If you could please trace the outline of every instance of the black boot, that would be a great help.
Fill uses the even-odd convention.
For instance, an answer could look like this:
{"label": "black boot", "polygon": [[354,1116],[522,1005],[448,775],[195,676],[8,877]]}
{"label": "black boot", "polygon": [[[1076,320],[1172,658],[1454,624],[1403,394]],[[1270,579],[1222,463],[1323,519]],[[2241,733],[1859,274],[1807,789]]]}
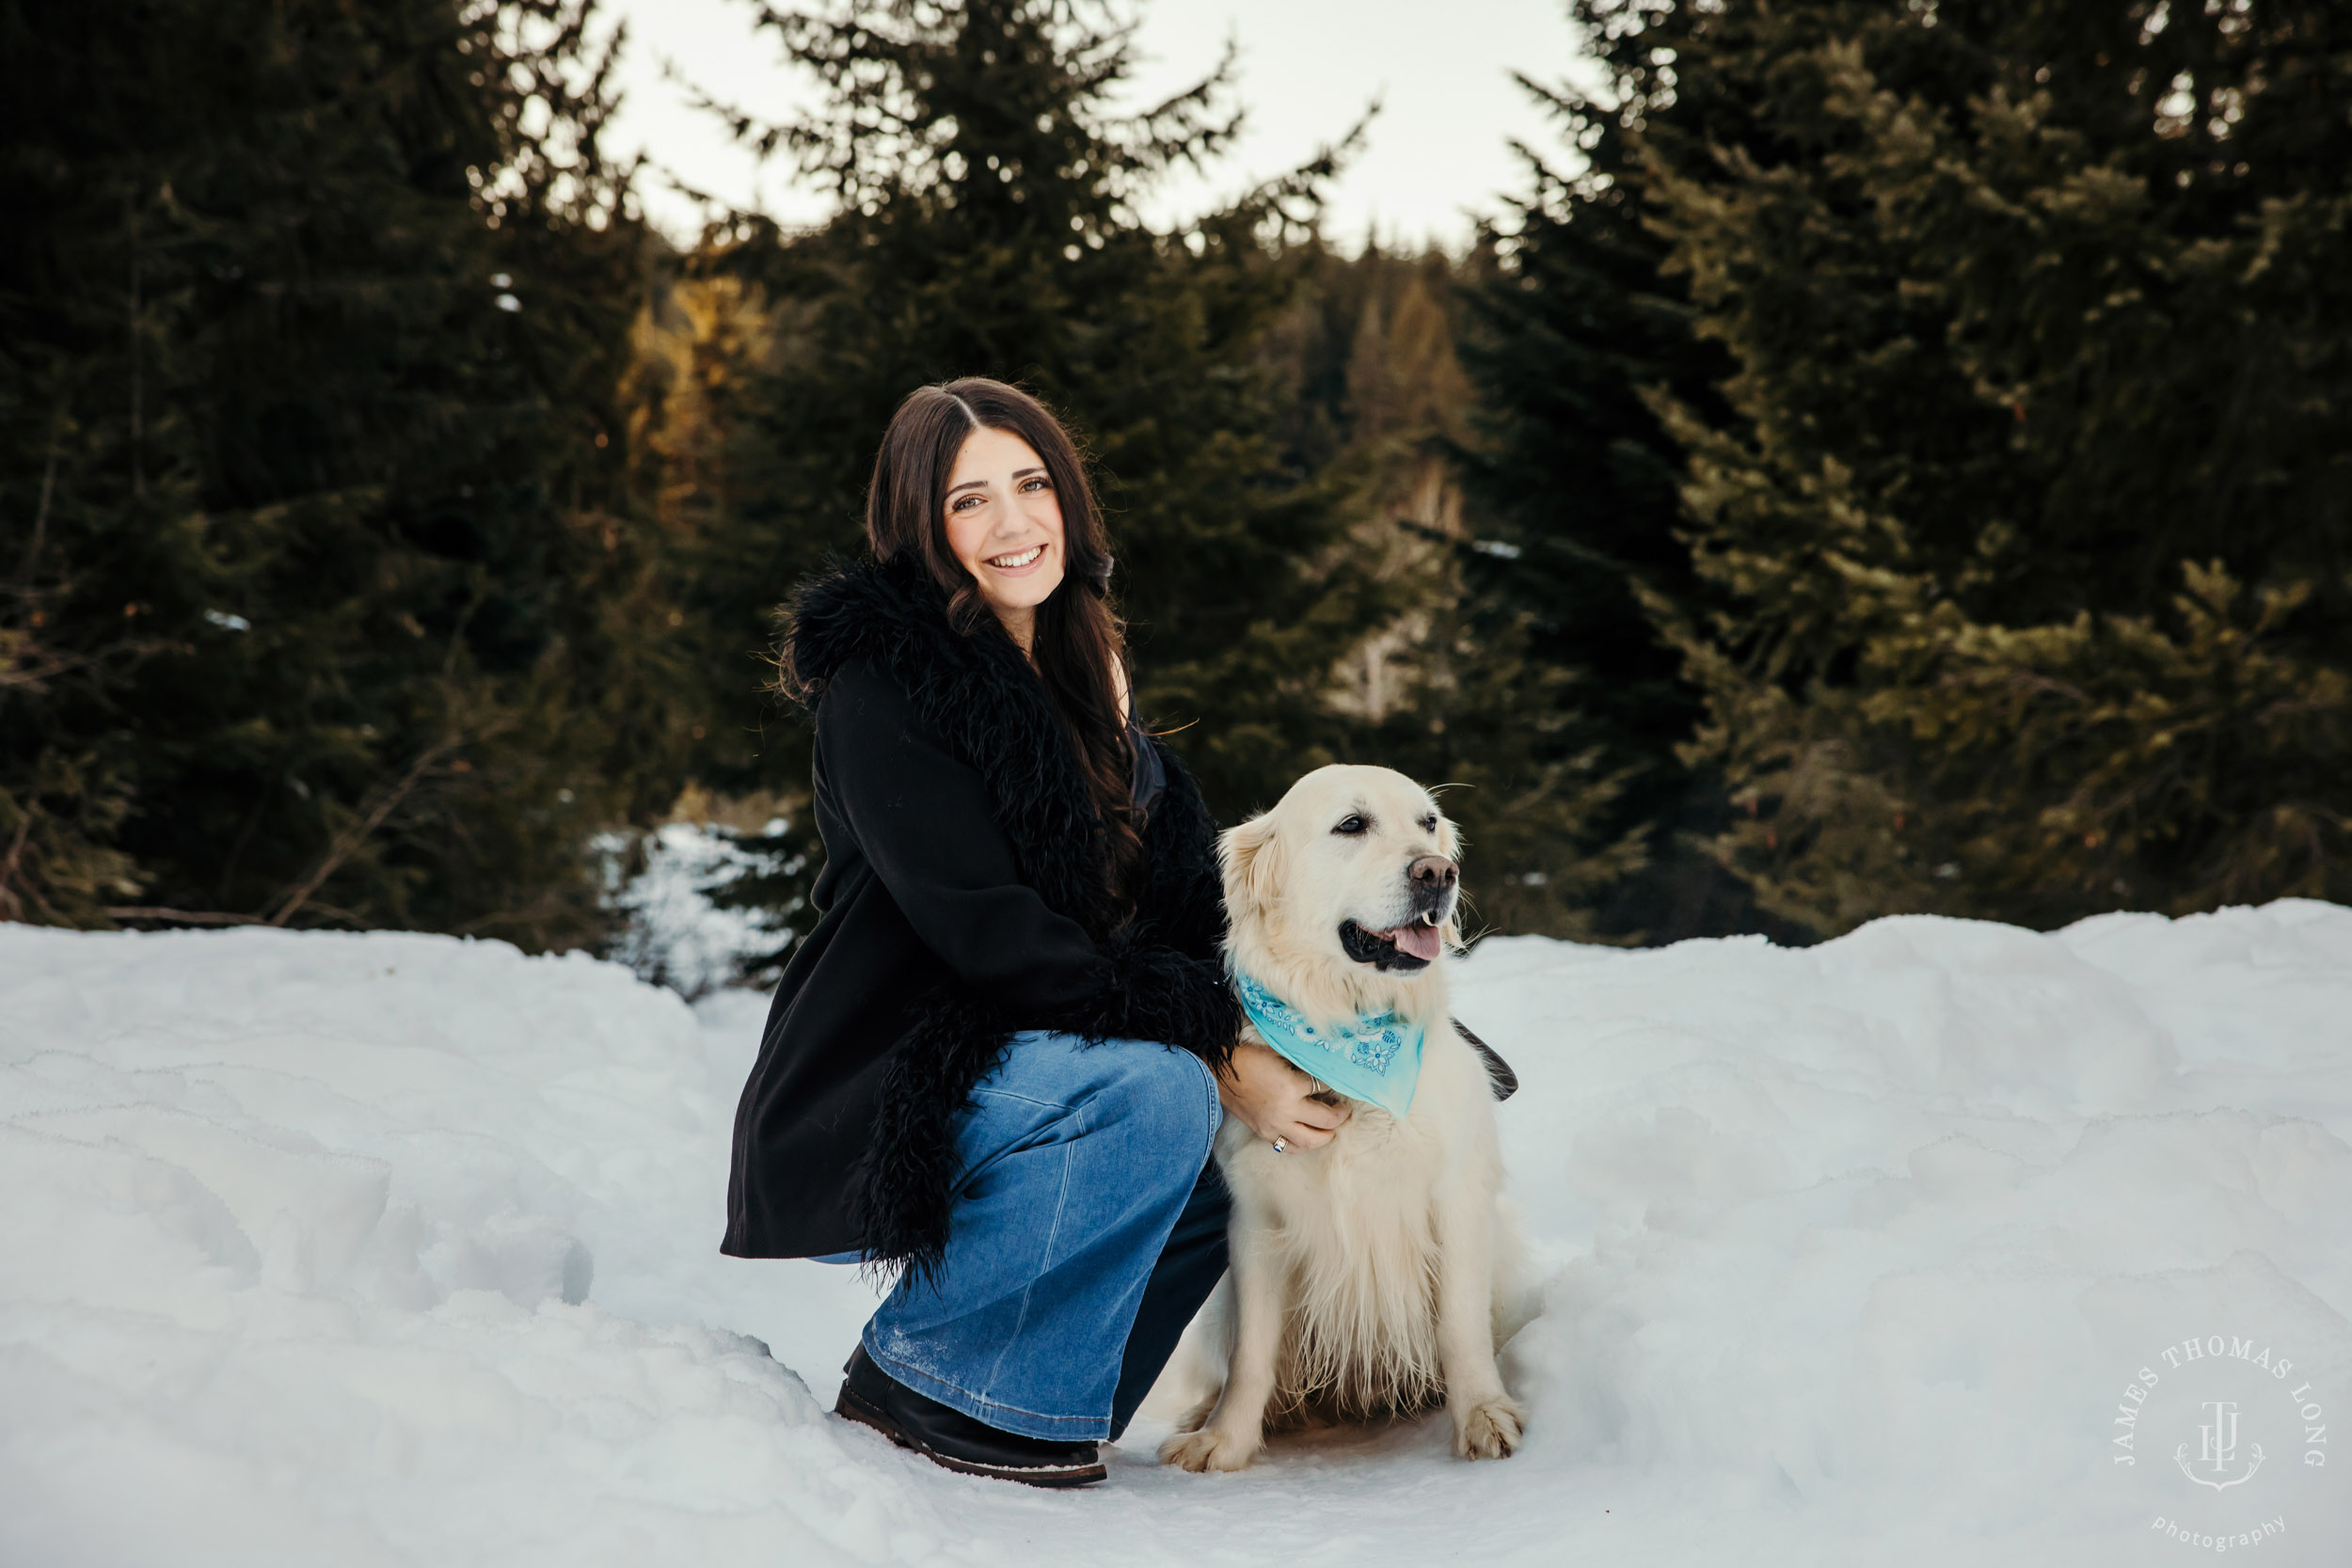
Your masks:
{"label": "black boot", "polygon": [[877,1430],[899,1446],[914,1449],[944,1467],[960,1472],[1010,1480],[1042,1487],[1075,1487],[1103,1481],[1106,1473],[1094,1441],[1070,1442],[1027,1437],[995,1429],[896,1382],[867,1356],[861,1343],[848,1362],[834,1413]]}

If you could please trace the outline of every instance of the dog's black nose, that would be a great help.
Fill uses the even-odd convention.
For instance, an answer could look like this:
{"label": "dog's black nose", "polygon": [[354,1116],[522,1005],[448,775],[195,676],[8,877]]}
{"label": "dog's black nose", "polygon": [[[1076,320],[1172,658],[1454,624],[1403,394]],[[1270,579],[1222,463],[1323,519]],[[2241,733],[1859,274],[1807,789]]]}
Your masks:
{"label": "dog's black nose", "polygon": [[1458,881],[1458,868],[1456,863],[1441,856],[1429,855],[1417,858],[1407,867],[1408,879],[1420,890],[1436,893],[1453,889]]}

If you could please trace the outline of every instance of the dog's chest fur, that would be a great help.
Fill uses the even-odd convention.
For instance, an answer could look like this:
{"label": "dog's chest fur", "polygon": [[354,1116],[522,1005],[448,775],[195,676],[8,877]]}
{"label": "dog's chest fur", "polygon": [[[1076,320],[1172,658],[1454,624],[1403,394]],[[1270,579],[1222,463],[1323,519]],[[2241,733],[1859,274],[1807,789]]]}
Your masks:
{"label": "dog's chest fur", "polygon": [[1440,1181],[1468,1180],[1490,1193],[1499,1186],[1501,1167],[1485,1063],[1449,1028],[1429,1034],[1411,1111],[1403,1120],[1364,1102],[1353,1102],[1351,1118],[1323,1149],[1277,1152],[1236,1118],[1228,1118],[1216,1141],[1216,1158],[1237,1199],[1237,1223],[1267,1226],[1287,1275],[1280,1374],[1267,1420],[1277,1427],[1430,1408],[1445,1397],[1437,1340],[1435,1204]]}

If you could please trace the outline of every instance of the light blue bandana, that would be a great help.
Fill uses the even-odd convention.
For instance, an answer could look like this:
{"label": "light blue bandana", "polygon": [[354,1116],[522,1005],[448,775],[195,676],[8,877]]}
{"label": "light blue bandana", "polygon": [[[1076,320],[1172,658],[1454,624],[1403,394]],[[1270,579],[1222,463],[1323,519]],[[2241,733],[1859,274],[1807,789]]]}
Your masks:
{"label": "light blue bandana", "polygon": [[1247,974],[1235,973],[1236,987],[1248,1017],[1266,1043],[1293,1064],[1345,1097],[1376,1105],[1401,1119],[1408,1114],[1422,1057],[1423,1026],[1401,1022],[1393,1010],[1336,1025],[1318,1026]]}

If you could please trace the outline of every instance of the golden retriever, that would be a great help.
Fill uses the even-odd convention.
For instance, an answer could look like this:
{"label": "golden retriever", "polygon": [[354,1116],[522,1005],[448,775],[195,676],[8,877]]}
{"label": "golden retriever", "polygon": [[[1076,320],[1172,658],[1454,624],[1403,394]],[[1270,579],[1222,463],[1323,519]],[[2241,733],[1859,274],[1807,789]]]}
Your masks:
{"label": "golden retriever", "polygon": [[1323,1148],[1279,1151],[1230,1117],[1216,1139],[1216,1157],[1232,1195],[1230,1273],[1188,1338],[1224,1342],[1221,1389],[1184,1416],[1159,1458],[1190,1470],[1237,1470],[1252,1463],[1267,1429],[1448,1406],[1455,1451],[1468,1458],[1504,1458],[1521,1439],[1523,1413],[1504,1390],[1495,1359],[1518,1246],[1501,1205],[1502,1173],[1488,1069],[1449,1020],[1446,957],[1457,945],[1457,835],[1426,789],[1388,768],[1333,765],[1306,775],[1270,810],[1220,838],[1230,927],[1228,964],[1315,1022],[1343,1022],[1390,1009],[1424,1028],[1423,1060],[1406,1117],[1351,1100],[1351,1118]]}

